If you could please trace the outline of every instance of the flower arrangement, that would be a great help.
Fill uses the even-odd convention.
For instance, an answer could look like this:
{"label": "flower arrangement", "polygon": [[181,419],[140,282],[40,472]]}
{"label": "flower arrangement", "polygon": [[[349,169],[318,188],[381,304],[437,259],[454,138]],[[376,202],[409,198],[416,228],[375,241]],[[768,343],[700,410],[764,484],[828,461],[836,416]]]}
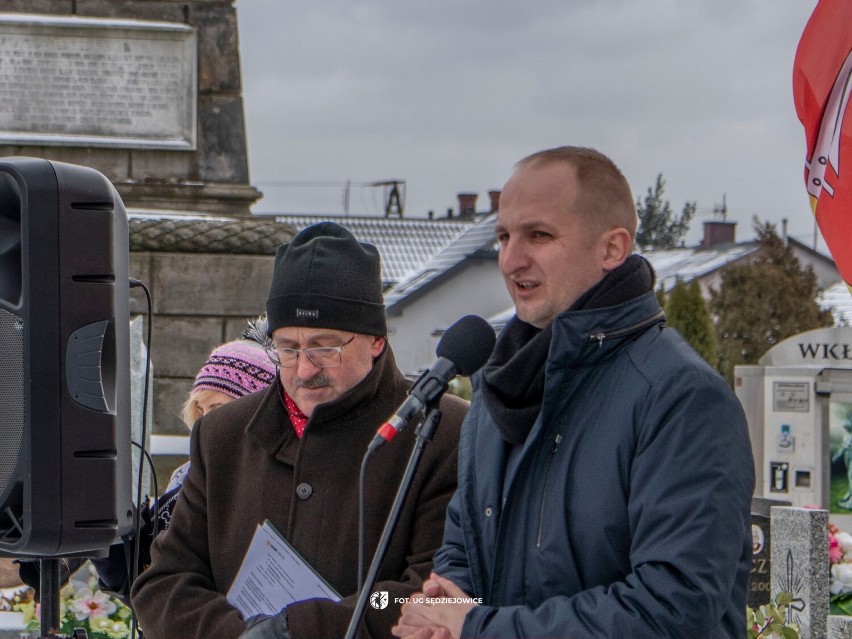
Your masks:
{"label": "flower arrangement", "polygon": [[[129,621],[132,615],[131,610],[120,601],[98,589],[96,575],[91,568],[88,578],[82,583],[75,578],[60,590],[60,626],[58,630],[61,635],[73,636],[75,628],[84,628],[89,639],[127,639],[130,635]],[[9,598],[0,596],[0,609],[23,613],[25,629],[38,631],[40,623],[40,607],[34,600],[34,591],[29,588]]]}
{"label": "flower arrangement", "polygon": [[852,615],[852,535],[839,529],[833,524],[829,523],[829,545],[830,579],[829,592],[830,614],[841,615]]}
{"label": "flower arrangement", "polygon": [[747,625],[747,639],[799,639],[798,626],[786,623],[786,616],[787,606],[793,601],[793,597],[790,593],[782,592],[775,597],[774,601],[754,609],[746,607]]}
{"label": "flower arrangement", "polygon": [[34,604],[33,599],[34,594],[32,589],[28,588],[22,591],[13,593],[8,595],[0,593],[0,612],[24,612],[24,608]]}

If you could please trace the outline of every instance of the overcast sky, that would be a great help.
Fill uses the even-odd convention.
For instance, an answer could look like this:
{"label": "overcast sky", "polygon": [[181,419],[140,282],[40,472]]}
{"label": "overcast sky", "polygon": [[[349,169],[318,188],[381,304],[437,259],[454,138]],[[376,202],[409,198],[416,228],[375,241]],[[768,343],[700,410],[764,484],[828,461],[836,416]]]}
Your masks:
{"label": "overcast sky", "polygon": [[737,239],[752,238],[752,216],[778,223],[787,217],[789,234],[811,245],[815,229],[802,179],[806,140],[792,100],[792,64],[799,39],[815,0],[282,0],[237,0],[251,180],[265,195],[254,212],[344,213],[345,181],[351,180],[350,215],[383,215],[382,190],[361,185],[394,178],[406,181],[405,217],[424,217],[430,209],[443,216],[460,191],[479,192],[478,210],[488,210],[488,190],[501,188],[516,161],[535,150],[566,144],[593,146],[610,156],[623,169],[636,198],[643,197],[660,172],[666,180],[666,197],[678,213],[686,201],[696,201],[699,214],[688,237],[691,245],[701,238],[701,222],[712,218],[712,208],[726,196],[729,220],[738,222]]}

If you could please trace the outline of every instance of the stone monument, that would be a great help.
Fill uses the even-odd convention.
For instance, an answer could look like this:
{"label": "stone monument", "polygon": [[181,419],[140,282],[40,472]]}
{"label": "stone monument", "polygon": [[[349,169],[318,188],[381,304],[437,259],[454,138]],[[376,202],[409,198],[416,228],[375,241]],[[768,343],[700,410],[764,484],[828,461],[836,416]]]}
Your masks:
{"label": "stone monument", "polygon": [[248,216],[251,206],[261,195],[249,182],[236,18],[235,0],[187,0],[183,2],[130,2],[46,0],[5,0],[0,18],[0,156],[33,156],[88,166],[99,170],[114,183],[127,209],[175,210]]}
{"label": "stone monument", "polygon": [[[130,276],[143,282],[151,292],[153,308],[149,317],[146,298],[140,287],[131,290],[131,313],[141,315],[154,331],[149,348],[154,367],[148,416],[154,418],[148,435],[187,435],[179,414],[198,368],[214,346],[239,336],[249,319],[263,312],[277,246],[293,237],[294,228],[271,219],[251,216],[250,207],[261,195],[249,181],[235,0],[3,0],[0,17],[0,156],[33,156],[96,168],[115,185],[128,212],[130,232]],[[182,461],[187,445],[177,460],[154,454],[160,489],[168,480],[170,468]],[[134,406],[134,420],[141,410],[141,401]]]}

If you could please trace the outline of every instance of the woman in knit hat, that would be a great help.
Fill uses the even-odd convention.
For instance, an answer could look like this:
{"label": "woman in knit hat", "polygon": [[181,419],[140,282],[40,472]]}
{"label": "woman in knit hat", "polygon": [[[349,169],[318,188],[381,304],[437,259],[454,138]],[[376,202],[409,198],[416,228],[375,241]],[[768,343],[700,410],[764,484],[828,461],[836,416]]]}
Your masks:
{"label": "woman in knit hat", "polygon": [[[263,346],[266,339],[267,321],[264,315],[255,320],[250,322],[241,339],[223,344],[214,349],[196,376],[193,387],[183,407],[182,418],[188,429],[201,417],[215,408],[267,387],[275,380],[276,367],[269,358]],[[160,529],[168,528],[177,493],[189,470],[188,461],[174,471],[160,501],[158,525]]]}
{"label": "woman in knit hat", "polygon": [[275,366],[268,357],[263,347],[267,323],[265,316],[251,322],[242,339],[226,343],[213,350],[208,359],[198,372],[191,392],[183,408],[182,419],[190,429],[196,420],[214,408],[266,387],[272,383],[276,373]]}

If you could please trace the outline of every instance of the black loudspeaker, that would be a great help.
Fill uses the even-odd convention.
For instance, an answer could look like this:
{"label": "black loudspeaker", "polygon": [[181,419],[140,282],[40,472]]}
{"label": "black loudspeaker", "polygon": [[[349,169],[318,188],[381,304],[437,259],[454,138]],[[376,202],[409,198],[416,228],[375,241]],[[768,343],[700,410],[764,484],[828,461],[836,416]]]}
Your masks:
{"label": "black loudspeaker", "polygon": [[33,158],[0,158],[0,555],[54,557],[104,549],[132,528],[130,410],[128,217],[117,191],[102,174],[90,168]]}

